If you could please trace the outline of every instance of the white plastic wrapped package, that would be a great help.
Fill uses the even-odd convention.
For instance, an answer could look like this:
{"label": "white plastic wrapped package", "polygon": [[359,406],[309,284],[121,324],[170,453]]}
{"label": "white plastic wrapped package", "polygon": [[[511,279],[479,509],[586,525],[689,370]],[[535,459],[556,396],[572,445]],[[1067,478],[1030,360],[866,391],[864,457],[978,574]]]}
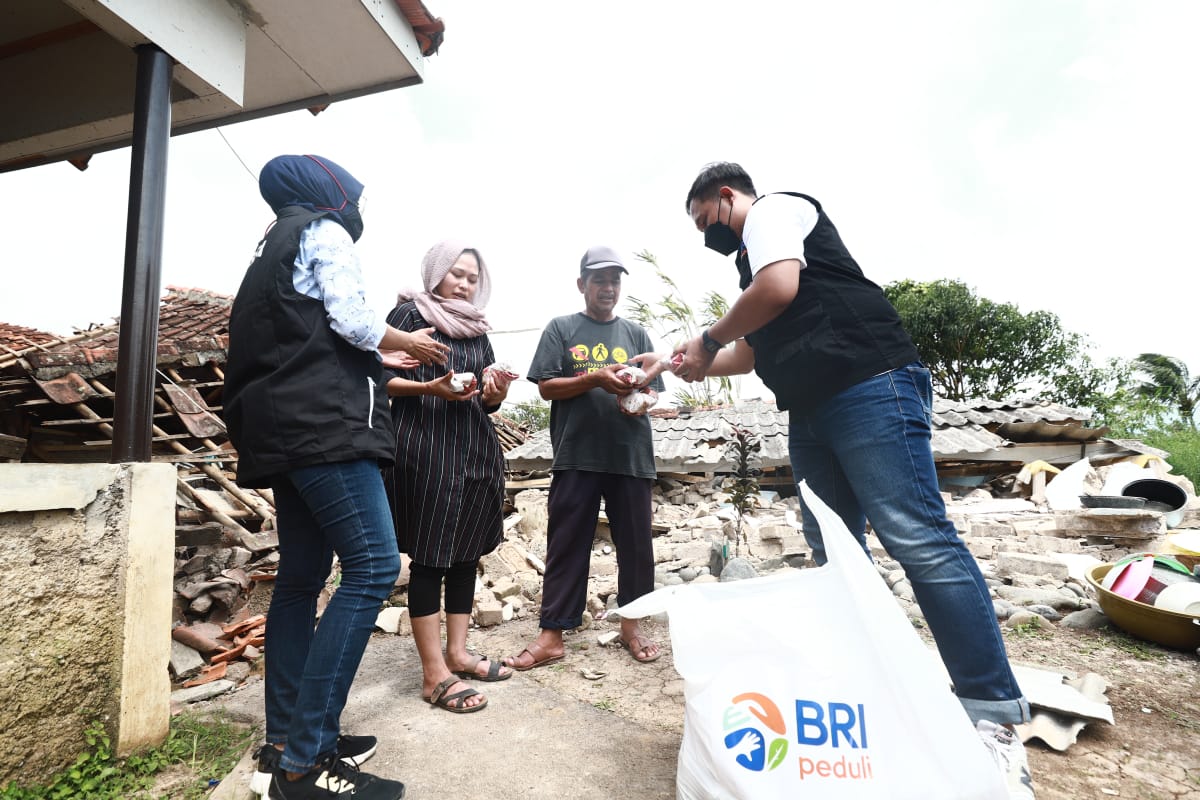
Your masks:
{"label": "white plastic wrapped package", "polygon": [[506,362],[496,362],[484,368],[483,373],[485,377],[490,373],[494,373],[499,376],[507,378],[509,380],[516,380],[521,376]]}
{"label": "white plastic wrapped package", "polygon": [[652,394],[645,392],[638,391],[626,395],[618,396],[618,403],[621,409],[630,414],[640,414],[644,413],[657,404],[657,398]]}
{"label": "white plastic wrapped package", "polygon": [[820,525],[828,557],[827,565],[734,582],[672,586],[651,593],[617,610],[624,619],[667,611],[676,669],[685,682],[684,732],[677,765],[677,799],[692,800],[778,800],[800,798],[835,800],[1002,800],[1008,796],[999,771],[951,689],[933,651],[924,644],[839,517],[801,483],[803,498]]}
{"label": "white plastic wrapped package", "polygon": [[684,357],[683,353],[666,354],[648,369],[648,378],[652,378],[665,371],[669,371],[674,372],[683,363]]}
{"label": "white plastic wrapped package", "polygon": [[449,382],[450,386],[455,392],[462,393],[466,391],[475,380],[475,376],[473,372],[461,372],[452,375]]}
{"label": "white plastic wrapped package", "polygon": [[637,386],[643,384],[646,380],[646,372],[639,367],[630,365],[631,366],[625,366],[616,372],[616,376],[628,384]]}

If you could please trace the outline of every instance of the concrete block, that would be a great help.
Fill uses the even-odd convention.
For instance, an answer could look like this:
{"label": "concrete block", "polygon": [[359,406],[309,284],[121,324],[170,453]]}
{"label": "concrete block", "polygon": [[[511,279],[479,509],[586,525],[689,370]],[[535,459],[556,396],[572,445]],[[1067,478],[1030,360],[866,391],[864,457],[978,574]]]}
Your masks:
{"label": "concrete block", "polygon": [[977,559],[992,559],[995,555],[999,540],[988,537],[967,536],[963,540],[970,554]]}
{"label": "concrete block", "polygon": [[515,494],[514,503],[516,510],[522,517],[516,526],[527,539],[542,538],[546,536],[548,517],[547,505],[548,497],[548,491],[537,489],[527,489]]}
{"label": "concrete block", "polygon": [[225,693],[235,688],[236,684],[232,681],[223,679],[196,686],[178,690],[169,694],[169,702],[174,703],[187,704],[209,699]]}
{"label": "concrete block", "polygon": [[807,542],[802,534],[797,533],[783,537],[780,541],[781,543],[781,555],[786,556],[791,555],[804,554],[808,553],[810,549]]}
{"label": "concrete block", "polygon": [[789,525],[771,524],[760,526],[758,533],[760,539],[764,541],[771,540],[781,540],[788,536],[795,535],[796,529]]}
{"label": "concrete block", "polygon": [[491,590],[497,599],[501,600],[521,593],[521,585],[510,577],[503,577],[495,581]]}
{"label": "concrete block", "polygon": [[691,541],[677,545],[674,551],[674,560],[685,562],[707,562],[711,548],[708,540],[699,540],[697,541]]}
{"label": "concrete block", "polygon": [[986,537],[999,538],[1014,537],[1016,533],[1011,523],[1004,521],[981,519],[971,519],[969,523],[969,532],[972,537]]}
{"label": "concrete block", "polygon": [[381,610],[376,619],[374,627],[386,633],[397,634],[400,629],[401,622],[407,615],[408,609],[401,606],[390,606]]}
{"label": "concrete block", "polygon": [[1020,574],[1036,576],[1049,576],[1061,583],[1069,577],[1069,571],[1067,565],[1057,559],[1047,556],[1025,553],[1019,553],[1008,551],[998,551],[996,555],[996,567],[998,575],[1005,576]]}
{"label": "concrete block", "polygon": [[481,627],[492,627],[499,624],[503,621],[503,607],[501,603],[494,599],[485,599],[476,603],[474,617],[476,624]]}

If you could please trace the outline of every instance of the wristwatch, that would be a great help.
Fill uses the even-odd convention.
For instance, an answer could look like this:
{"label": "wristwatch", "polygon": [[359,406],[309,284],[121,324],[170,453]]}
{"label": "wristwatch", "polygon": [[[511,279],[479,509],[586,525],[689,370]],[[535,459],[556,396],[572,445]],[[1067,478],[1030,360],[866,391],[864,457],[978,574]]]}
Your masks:
{"label": "wristwatch", "polygon": [[714,354],[721,350],[725,345],[712,338],[707,329],[701,332],[702,346],[709,353]]}

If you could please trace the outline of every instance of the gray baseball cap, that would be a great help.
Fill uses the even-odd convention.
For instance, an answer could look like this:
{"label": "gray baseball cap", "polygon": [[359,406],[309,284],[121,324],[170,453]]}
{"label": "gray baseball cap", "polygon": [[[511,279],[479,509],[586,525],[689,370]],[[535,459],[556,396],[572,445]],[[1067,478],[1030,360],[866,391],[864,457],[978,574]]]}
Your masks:
{"label": "gray baseball cap", "polygon": [[615,250],[606,246],[593,246],[586,251],[580,262],[580,273],[583,274],[587,271],[616,267],[628,275],[627,270]]}

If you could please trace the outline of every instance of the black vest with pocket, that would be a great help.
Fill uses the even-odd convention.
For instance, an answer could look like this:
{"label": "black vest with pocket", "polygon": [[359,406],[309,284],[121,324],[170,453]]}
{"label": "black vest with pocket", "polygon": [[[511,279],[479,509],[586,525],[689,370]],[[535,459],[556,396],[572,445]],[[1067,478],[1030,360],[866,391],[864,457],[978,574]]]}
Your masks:
{"label": "black vest with pocket", "polygon": [[356,349],[330,328],[323,302],[295,291],[292,275],[302,230],[325,214],[291,206],[280,211],[276,224],[269,230],[234,299],[229,324],[229,353],[224,382],[222,415],[239,456],[237,482],[246,488],[267,488],[272,477],[299,467],[371,458],[390,465],[394,457],[394,442],[382,365],[377,352]]}
{"label": "black vest with pocket", "polygon": [[[775,395],[778,408],[804,413],[812,411],[836,394],[868,378],[919,360],[918,354],[897,313],[879,286],[867,279],[846,248],[834,226],[815,199],[797,192],[780,193],[810,201],[818,210],[818,221],[803,243],[806,266],[800,272],[797,295],[786,309],[768,324],[744,338],[754,349],[756,373]],[[753,281],[747,254],[743,249],[736,258],[742,291]]]}

